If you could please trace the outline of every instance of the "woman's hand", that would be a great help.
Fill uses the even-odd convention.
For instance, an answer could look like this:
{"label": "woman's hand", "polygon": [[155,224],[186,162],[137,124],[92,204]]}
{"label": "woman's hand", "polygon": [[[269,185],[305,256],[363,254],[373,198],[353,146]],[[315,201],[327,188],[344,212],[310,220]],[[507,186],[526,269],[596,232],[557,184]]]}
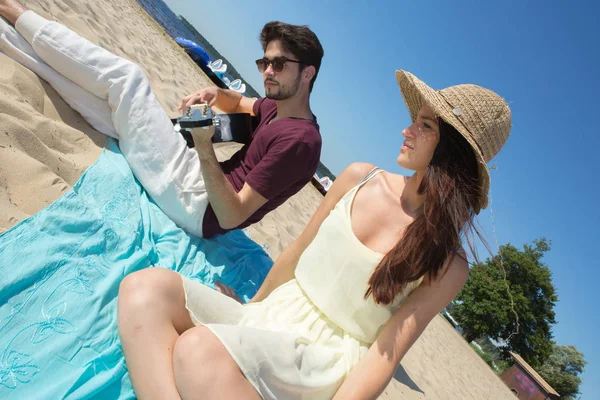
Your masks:
{"label": "woman's hand", "polygon": [[230,287],[220,282],[216,282],[215,284],[216,290],[225,295],[232,298],[241,304],[243,304],[243,301],[239,298],[234,290]]}

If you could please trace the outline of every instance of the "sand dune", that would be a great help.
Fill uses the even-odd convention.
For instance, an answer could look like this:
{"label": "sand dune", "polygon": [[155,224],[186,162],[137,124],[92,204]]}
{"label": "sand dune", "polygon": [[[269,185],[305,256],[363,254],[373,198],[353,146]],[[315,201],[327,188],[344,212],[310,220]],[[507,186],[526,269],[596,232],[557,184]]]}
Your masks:
{"label": "sand dune", "polygon": [[[70,189],[82,174],[100,155],[105,136],[96,131],[65,103],[51,87],[27,69],[0,54],[0,233],[44,208]],[[160,103],[171,116],[175,116],[180,99],[194,90],[210,84],[208,78],[133,0],[107,0],[103,1],[79,0],[39,0],[23,2],[45,17],[59,21],[88,39],[119,55],[138,63],[145,71]],[[513,395],[443,318],[437,317],[409,352],[382,398],[391,399],[514,399]],[[298,236],[320,203],[322,196],[309,184],[299,193],[250,229],[253,239],[266,246],[274,259]],[[234,144],[221,144],[216,147],[220,158],[228,157],[239,147]]]}

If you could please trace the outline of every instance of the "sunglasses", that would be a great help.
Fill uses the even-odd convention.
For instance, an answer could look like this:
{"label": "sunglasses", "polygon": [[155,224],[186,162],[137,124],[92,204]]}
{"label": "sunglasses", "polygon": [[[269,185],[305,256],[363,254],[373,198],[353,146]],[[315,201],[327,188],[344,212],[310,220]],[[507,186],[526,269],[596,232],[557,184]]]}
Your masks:
{"label": "sunglasses", "polygon": [[280,72],[284,69],[287,62],[291,62],[300,64],[304,64],[301,61],[289,59],[283,56],[279,56],[274,58],[270,60],[266,58],[262,58],[255,61],[258,69],[260,73],[263,73],[268,67],[270,64],[272,67],[274,72]]}

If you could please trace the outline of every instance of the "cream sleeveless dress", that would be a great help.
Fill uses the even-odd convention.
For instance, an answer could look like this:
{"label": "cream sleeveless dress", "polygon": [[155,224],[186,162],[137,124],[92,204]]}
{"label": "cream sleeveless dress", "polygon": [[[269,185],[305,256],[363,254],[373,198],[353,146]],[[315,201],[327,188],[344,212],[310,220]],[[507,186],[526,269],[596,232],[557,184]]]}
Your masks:
{"label": "cream sleeveless dress", "polygon": [[208,327],[224,345],[249,381],[264,399],[331,399],[348,374],[376,339],[380,331],[402,301],[421,281],[411,282],[390,306],[376,305],[371,296],[363,299],[369,277],[383,256],[362,244],[352,231],[350,213],[354,197],[361,186],[382,170],[375,169],[341,199],[322,224],[315,238],[302,255],[295,271],[295,278],[279,287],[261,302],[242,305],[230,298],[197,282],[183,277],[187,306],[194,324]]}

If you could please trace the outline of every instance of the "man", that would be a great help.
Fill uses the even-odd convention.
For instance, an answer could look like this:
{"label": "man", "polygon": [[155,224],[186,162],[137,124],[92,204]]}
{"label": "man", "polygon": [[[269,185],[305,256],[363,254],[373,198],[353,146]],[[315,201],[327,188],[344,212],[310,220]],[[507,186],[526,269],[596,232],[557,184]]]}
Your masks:
{"label": "man", "polygon": [[264,78],[267,99],[251,100],[232,92],[213,88],[204,89],[184,99],[182,109],[200,102],[207,102],[225,112],[248,112],[256,116],[259,122],[248,143],[228,161],[219,165],[211,144],[212,130],[193,129],[195,150],[189,149],[182,137],[173,133],[171,122],[156,100],[142,71],[138,66],[94,45],[58,23],[48,21],[13,0],[0,0],[0,14],[16,27],[19,33],[0,20],[0,49],[48,81],[67,102],[98,130],[118,139],[121,150],[138,179],[152,198],[174,222],[191,234],[206,237],[250,225],[278,206],[308,183],[316,170],[320,156],[321,140],[316,119],[310,110],[309,97],[320,66],[323,50],[316,35],[306,27],[289,25],[277,22],[266,24],[261,36],[265,56],[256,63]]}
{"label": "man", "polygon": [[310,110],[309,97],[320,67],[323,51],[316,35],[305,26],[298,26],[277,22],[272,22],[265,25],[260,35],[265,57],[256,61],[258,69],[263,75],[266,98],[258,100],[245,97],[233,91],[212,87],[203,89],[183,99],[180,109],[184,110],[193,104],[206,103],[211,107],[216,107],[226,113],[249,113],[258,118],[258,126],[253,133],[249,143],[225,163],[218,164],[211,141],[212,132],[195,131],[194,140],[201,162],[203,179],[210,203],[204,217],[203,230],[205,237],[260,221],[265,214],[274,209],[300,190],[311,179],[317,168],[320,159],[321,139],[316,119]]}

